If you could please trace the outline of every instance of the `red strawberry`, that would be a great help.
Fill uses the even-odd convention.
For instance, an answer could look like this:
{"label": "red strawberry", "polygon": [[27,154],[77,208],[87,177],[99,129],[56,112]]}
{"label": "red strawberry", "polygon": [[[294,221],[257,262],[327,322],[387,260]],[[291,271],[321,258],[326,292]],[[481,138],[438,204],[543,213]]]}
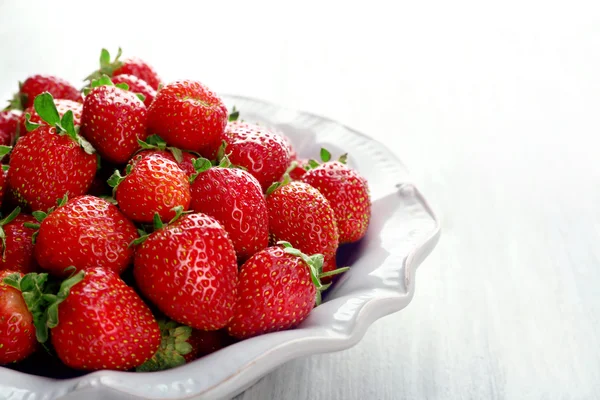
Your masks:
{"label": "red strawberry", "polygon": [[146,127],[146,108],[143,102],[133,93],[113,85],[109,78],[104,77],[99,80],[93,82],[91,91],[85,97],[81,121],[81,134],[93,145],[103,158],[112,163],[119,164],[126,163],[139,148],[138,140],[143,140],[147,138]]}
{"label": "red strawberry", "polygon": [[229,334],[239,339],[243,339],[270,332],[288,329],[297,326],[307,317],[314,306],[320,304],[320,292],[326,288],[320,283],[319,276],[323,259],[322,255],[307,256],[292,247],[287,243],[283,243],[284,247],[270,247],[257,253],[242,265],[239,275],[238,298],[235,307],[234,316],[228,327]]}
{"label": "red strawberry", "polygon": [[156,90],[143,80],[138,78],[134,75],[122,74],[113,76],[111,80],[115,84],[125,84],[129,86],[129,91],[134,93],[144,95],[144,103],[147,108],[150,106],[156,95]]}
{"label": "red strawberry", "polygon": [[46,210],[55,204],[56,200],[61,198],[68,193],[72,196],[76,196],[86,193],[94,177],[97,167],[97,160],[92,147],[76,133],[73,123],[73,113],[69,111],[60,119],[51,95],[46,93],[36,97],[36,111],[50,125],[41,125],[18,141],[11,154],[8,176],[9,185],[13,194],[20,202],[34,210]]}
{"label": "red strawberry", "polygon": [[5,110],[0,112],[0,145],[10,146],[13,142],[16,137],[19,120],[23,113],[18,110]]}
{"label": "red strawberry", "polygon": [[46,216],[44,212],[37,212],[36,216],[41,222],[36,240],[35,251],[35,256],[40,266],[55,275],[64,275],[64,270],[71,265],[78,270],[99,267],[112,270],[118,274],[122,273],[133,260],[133,249],[129,247],[130,243],[138,237],[136,227],[118,210],[116,206],[103,199],[88,195],[84,195],[68,200],[65,205],[60,205]]}
{"label": "red strawberry", "polygon": [[102,49],[100,59],[100,69],[89,75],[86,79],[91,81],[100,78],[103,74],[111,77],[119,75],[132,75],[144,81],[155,90],[158,90],[160,83],[160,78],[152,67],[142,60],[138,58],[133,57],[121,60],[122,51],[120,47],[114,60],[111,63],[110,54],[106,49]]}
{"label": "red strawberry", "polygon": [[240,122],[230,122],[227,126],[226,132],[228,137],[226,151],[232,164],[243,167],[257,179],[264,191],[272,184],[281,178],[290,163],[290,156],[288,148],[284,140],[279,136],[259,126]]}
{"label": "red strawberry", "polygon": [[189,207],[194,211],[204,213],[217,219],[228,233],[234,245],[238,259],[242,261],[268,245],[268,219],[266,203],[260,185],[256,179],[247,172],[236,168],[218,167],[210,168],[210,161],[203,159],[198,159],[204,162],[204,167],[199,166],[200,171],[195,178],[191,186],[192,199]]}
{"label": "red strawberry", "polygon": [[54,76],[46,75],[35,75],[28,78],[19,85],[19,91],[11,102],[10,107],[14,109],[18,109],[23,110],[33,105],[35,97],[44,92],[49,92],[55,99],[64,99],[76,101],[81,101],[81,94],[79,90],[65,80]]}
{"label": "red strawberry", "polygon": [[227,122],[227,110],[221,99],[213,92],[201,83],[189,80],[183,80],[168,84],[159,91],[148,111],[148,127],[151,132],[160,135],[169,145],[192,151],[198,151],[220,140]]}
{"label": "red strawberry", "polygon": [[143,151],[132,158],[126,169],[127,174],[123,178],[117,170],[109,180],[109,184],[114,188],[115,197],[122,212],[130,219],[137,222],[151,223],[156,212],[164,222],[176,216],[173,208],[180,206],[187,210],[190,203],[190,186],[187,175],[177,164],[169,153],[162,151]]}
{"label": "red strawberry", "polygon": [[141,292],[168,317],[178,322],[197,329],[216,330],[224,327],[231,320],[235,300],[237,279],[237,266],[235,252],[227,233],[215,219],[200,213],[185,215],[175,222],[165,227],[160,227],[136,248],[134,263],[134,277]]}
{"label": "red strawberry", "polygon": [[19,278],[23,275],[17,272],[5,270],[0,272],[0,365],[21,361],[33,353],[37,347],[35,328],[32,315],[28,309],[24,299],[20,291],[4,282],[5,278],[9,280]]}
{"label": "red strawberry", "polygon": [[300,180],[307,170],[306,169],[308,165],[308,160],[304,159],[297,159],[292,161],[288,170],[289,175],[292,180]]}
{"label": "red strawberry", "polygon": [[101,267],[86,270],[64,281],[57,296],[58,314],[53,316],[50,308],[48,316],[52,344],[62,362],[72,368],[84,370],[112,369],[117,370],[127,370],[142,364],[155,353],[160,343],[160,332],[159,327],[149,308],[133,290],[123,282],[115,272]]}
{"label": "red strawberry", "polygon": [[269,228],[273,243],[282,240],[290,242],[294,247],[307,254],[322,254],[326,259],[335,256],[338,245],[338,232],[335,222],[335,215],[327,199],[316,189],[305,183],[297,181],[289,183],[284,182],[282,186],[272,186],[267,195],[267,208],[269,216]]}
{"label": "red strawberry", "polygon": [[[73,125],[76,127],[81,125],[82,107],[83,108],[82,104],[71,100],[57,99],[54,102],[61,119],[70,109],[73,113]],[[19,119],[19,136],[23,136],[27,134],[26,123],[26,118],[29,113],[29,121],[36,124],[43,124],[43,120],[36,112],[33,105],[25,110]]]}
{"label": "red strawberry", "polygon": [[8,179],[7,181],[8,169],[8,165],[3,165],[2,163],[1,168],[2,166],[2,171],[0,171],[0,205],[6,205],[7,201],[4,201],[5,194],[7,193]]}
{"label": "red strawberry", "polygon": [[323,148],[321,154],[324,164],[315,166],[302,176],[302,181],[318,189],[328,200],[334,211],[340,238],[340,243],[350,243],[361,239],[366,233],[369,224],[371,213],[371,205],[367,181],[355,170],[345,166],[345,155],[338,161],[330,161],[331,155]]}
{"label": "red strawberry", "polygon": [[33,216],[24,214],[20,214],[20,208],[17,207],[12,213],[0,221],[0,249],[2,256],[0,259],[0,270],[10,270],[22,273],[36,272],[39,268],[34,257],[34,245],[32,239],[36,229],[25,226],[25,224],[33,224],[37,222]]}

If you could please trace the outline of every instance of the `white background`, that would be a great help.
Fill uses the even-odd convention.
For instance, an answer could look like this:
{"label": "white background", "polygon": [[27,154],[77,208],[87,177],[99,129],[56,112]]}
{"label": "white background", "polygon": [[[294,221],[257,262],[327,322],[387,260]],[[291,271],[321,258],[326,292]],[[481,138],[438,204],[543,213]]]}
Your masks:
{"label": "white background", "polygon": [[439,246],[419,270],[415,300],[406,310],[375,323],[357,347],[341,353],[310,357],[285,364],[239,398],[244,400],[281,399],[592,399],[600,394],[600,183],[599,141],[600,129],[600,11],[597,1],[456,1],[264,2],[152,2],[16,1],[0,0],[0,94],[8,99],[19,81],[34,73],[57,74],[76,83],[96,67],[100,47],[123,47],[126,55],[137,55],[152,63],[166,81],[181,77],[201,80],[219,92],[252,96],[332,117],[389,145],[411,169],[417,182],[442,218],[443,232]]}

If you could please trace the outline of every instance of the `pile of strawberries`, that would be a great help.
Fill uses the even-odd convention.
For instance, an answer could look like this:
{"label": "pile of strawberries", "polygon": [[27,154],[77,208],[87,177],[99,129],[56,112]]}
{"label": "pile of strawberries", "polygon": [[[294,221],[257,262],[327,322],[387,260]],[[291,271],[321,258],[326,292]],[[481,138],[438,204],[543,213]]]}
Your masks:
{"label": "pile of strawberries", "polygon": [[289,138],[264,126],[241,121],[235,107],[230,114],[220,98],[199,81],[181,80],[163,85],[155,70],[138,58],[121,59],[121,51],[113,61],[103,49],[99,69],[87,77],[83,91],[56,77],[37,75],[25,79],[8,108],[0,112],[0,152],[5,157],[0,182],[0,201],[4,218],[0,222],[0,364],[20,362],[36,351],[48,352],[69,367],[80,370],[106,369],[152,371],[175,367],[238,340],[298,326],[321,301],[321,294],[335,275],[348,269],[335,266],[337,246],[362,239],[369,224],[371,209],[367,181],[347,165],[345,155],[336,160],[323,148],[320,161],[299,159]]}

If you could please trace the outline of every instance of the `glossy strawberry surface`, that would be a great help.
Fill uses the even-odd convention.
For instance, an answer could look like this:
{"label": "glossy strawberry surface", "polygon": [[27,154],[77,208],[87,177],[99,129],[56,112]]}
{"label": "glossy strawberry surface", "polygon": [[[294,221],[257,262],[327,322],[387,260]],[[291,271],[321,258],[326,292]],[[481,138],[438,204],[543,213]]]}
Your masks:
{"label": "glossy strawberry surface", "polygon": [[139,148],[138,140],[145,140],[147,136],[146,127],[147,112],[144,103],[132,92],[124,90],[114,86],[98,86],[90,91],[85,99],[81,119],[81,135],[87,139],[96,149],[103,158],[112,163],[119,164],[125,164]]}
{"label": "glossy strawberry surface", "polygon": [[236,168],[226,168],[214,167],[198,174],[191,186],[192,201],[189,207],[195,211],[207,214],[218,220],[228,233],[234,245],[238,259],[244,260],[268,245],[268,219],[266,202],[259,184],[255,178],[247,172]]}
{"label": "glossy strawberry surface", "polygon": [[180,80],[166,85],[159,91],[148,111],[148,127],[151,132],[159,135],[170,145],[185,150],[198,151],[218,141],[224,131],[227,121],[227,110],[221,99],[212,91],[200,82],[189,80]]}
{"label": "glossy strawberry surface", "polygon": [[32,316],[28,309],[20,291],[3,283],[3,279],[16,271],[12,271],[5,270],[0,272],[0,365],[12,363],[23,360],[33,353],[37,347],[35,329]]}
{"label": "glossy strawberry surface", "polygon": [[11,191],[19,203],[33,210],[46,210],[55,205],[57,200],[68,194],[73,197],[86,193],[95,175],[97,167],[97,160],[96,155],[86,153],[80,145],[67,135],[57,134],[55,127],[41,126],[18,140],[11,154],[9,166],[8,179]]}
{"label": "glossy strawberry surface", "polygon": [[292,328],[304,320],[313,308],[315,303],[316,288],[312,282],[308,266],[300,257],[286,253],[281,247],[270,247],[256,254],[243,264],[240,271],[238,289],[238,296],[234,313],[234,317],[228,327],[229,333],[236,338],[242,339],[270,332]]}
{"label": "glossy strawberry surface", "polygon": [[184,210],[188,210],[191,198],[190,191],[190,186],[187,175],[178,165],[170,153],[159,151],[146,151],[136,155],[130,162],[131,171],[116,188],[116,199],[121,210],[127,217],[136,222],[153,222],[154,213],[158,213],[163,221],[168,221],[176,214],[172,209],[177,206],[182,206]]}
{"label": "glossy strawberry surface", "polygon": [[145,241],[136,248],[134,264],[134,278],[142,294],[171,319],[196,329],[207,330],[216,330],[225,327],[233,315],[233,309],[237,289],[237,263],[233,245],[223,227],[213,218],[201,213],[183,215],[177,222],[153,232]]}
{"label": "glossy strawberry surface", "polygon": [[127,370],[142,364],[154,354],[160,343],[161,337],[158,324],[150,310],[133,289],[125,284],[116,273],[110,270],[98,267],[86,270],[84,279],[72,287],[65,301],[58,305],[58,325],[51,330],[51,341],[56,353],[63,363],[72,368],[86,370],[112,369],[117,370]]}
{"label": "glossy strawberry surface", "polygon": [[99,267],[109,269],[119,274],[133,261],[133,249],[128,245],[138,237],[136,227],[120,212],[116,206],[103,199],[88,195],[84,195],[70,200],[63,206],[59,207],[48,215],[42,222],[36,239],[35,256],[41,267],[56,275],[62,275],[65,268],[73,266],[78,270]]}

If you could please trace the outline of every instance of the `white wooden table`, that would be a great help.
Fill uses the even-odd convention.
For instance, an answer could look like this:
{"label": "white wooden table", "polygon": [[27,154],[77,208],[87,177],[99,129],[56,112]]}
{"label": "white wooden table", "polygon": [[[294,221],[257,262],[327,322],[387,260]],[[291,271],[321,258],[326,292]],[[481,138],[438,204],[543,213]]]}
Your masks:
{"label": "white wooden table", "polygon": [[375,323],[358,345],[348,351],[299,359],[282,366],[238,398],[242,400],[287,399],[297,400],[422,399],[591,399],[600,396],[600,111],[600,12],[596,1],[553,2],[537,0],[483,2],[475,0],[400,2],[395,7],[376,1],[337,4],[316,2],[226,2],[219,4],[173,2],[136,8],[124,2],[105,1],[95,10],[86,2],[0,1],[0,94],[9,95],[16,87],[16,81],[36,72],[56,73],[76,82],[94,67],[100,47],[124,47],[126,53],[148,59],[167,80],[184,77],[200,79],[218,91],[253,96],[333,117],[386,143],[405,161],[443,221],[442,240],[418,271],[417,294],[408,309]]}

